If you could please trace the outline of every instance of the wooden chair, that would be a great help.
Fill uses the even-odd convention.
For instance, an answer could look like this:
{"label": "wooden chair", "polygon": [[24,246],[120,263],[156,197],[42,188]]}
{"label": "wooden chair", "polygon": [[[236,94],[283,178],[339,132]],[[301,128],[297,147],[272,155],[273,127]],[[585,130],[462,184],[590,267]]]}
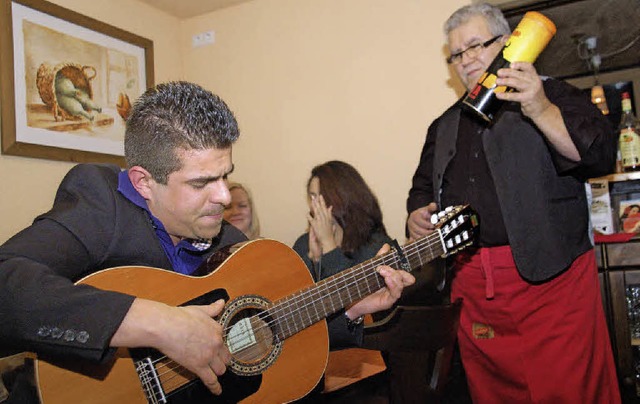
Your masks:
{"label": "wooden chair", "polygon": [[363,348],[382,351],[388,368],[389,392],[391,402],[437,402],[441,399],[449,374],[458,329],[461,301],[457,300],[451,304],[432,306],[398,306],[385,318],[365,327],[364,342]]}
{"label": "wooden chair", "polygon": [[337,391],[358,382],[385,371],[386,367],[385,363],[381,355],[380,351],[358,348],[330,351],[325,376],[323,393],[329,393]]}

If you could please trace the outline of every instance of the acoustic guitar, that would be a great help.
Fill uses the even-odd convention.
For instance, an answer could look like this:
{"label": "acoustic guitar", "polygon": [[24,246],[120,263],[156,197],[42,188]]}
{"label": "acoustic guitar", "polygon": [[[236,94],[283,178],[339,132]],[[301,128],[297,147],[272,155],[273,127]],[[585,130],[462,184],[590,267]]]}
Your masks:
{"label": "acoustic guitar", "polygon": [[[325,318],[385,286],[384,279],[375,271],[378,266],[385,265],[409,271],[439,257],[446,257],[472,243],[477,220],[475,213],[467,206],[458,206],[439,213],[435,232],[401,248],[397,246],[390,251],[316,283],[305,265],[296,252],[280,242],[264,239],[247,242],[217,265],[212,258],[203,265],[217,268],[202,268],[204,276],[189,276],[150,267],[117,267],[92,274],[77,283],[158,301],[171,305],[205,304],[224,297],[228,302],[217,320],[223,327],[225,342],[233,357],[226,373],[220,379],[223,389],[223,396],[211,396],[211,402],[280,403],[292,401],[304,396],[316,386],[324,373],[327,363],[329,343]],[[201,402],[189,398],[189,394],[205,388],[196,376],[157,351],[150,349],[130,349],[120,348],[111,362],[102,365],[45,361],[38,357],[35,362],[37,386],[43,403],[173,403],[176,396],[187,402]]]}

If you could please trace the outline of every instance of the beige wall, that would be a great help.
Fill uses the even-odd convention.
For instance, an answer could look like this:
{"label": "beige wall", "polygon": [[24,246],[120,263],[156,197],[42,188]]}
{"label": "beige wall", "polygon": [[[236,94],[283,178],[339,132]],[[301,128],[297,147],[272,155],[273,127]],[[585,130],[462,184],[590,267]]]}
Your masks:
{"label": "beige wall", "polygon": [[[86,1],[82,0],[49,0],[61,6],[149,39],[154,42],[155,65],[155,80],[183,79],[182,51],[179,40],[179,20],[135,0]],[[66,172],[72,167],[72,163],[0,155],[0,216],[2,224],[0,228],[0,242],[3,242],[15,233],[30,224],[34,216],[50,208],[58,184]]]}
{"label": "beige wall", "polygon": [[[154,40],[156,82],[184,78],[199,83],[223,97],[237,115],[242,131],[241,139],[234,149],[235,172],[232,179],[247,183],[255,197],[264,235],[291,244],[305,229],[306,196],[305,186],[310,170],[314,165],[330,159],[341,159],[354,165],[363,175],[379,198],[390,235],[402,241],[405,216],[404,204],[428,124],[457,98],[443,54],[441,25],[452,11],[468,1],[380,0],[261,0],[246,3],[182,22],[133,0],[87,2],[83,0],[55,0],[57,4]],[[57,184],[72,164],[0,155],[0,187],[3,191],[0,206],[4,225],[0,229],[0,243],[28,224],[34,215],[49,208]],[[215,45],[191,49],[191,35],[208,30],[215,30]]]}
{"label": "beige wall", "polygon": [[306,228],[305,213],[307,209],[305,187],[312,166],[330,159],[340,159],[353,164],[363,175],[379,198],[388,230],[392,236],[404,241],[405,202],[412,174],[418,161],[428,124],[457,98],[447,82],[450,77],[444,58],[442,24],[446,17],[465,1],[372,0],[259,0],[212,13],[183,23],[183,43],[200,31],[215,30],[216,42],[211,46],[186,50],[185,55],[185,76],[221,95],[236,113],[241,127],[241,139],[234,149],[235,172],[233,179],[250,185],[258,207],[264,236],[277,239],[291,245]]}

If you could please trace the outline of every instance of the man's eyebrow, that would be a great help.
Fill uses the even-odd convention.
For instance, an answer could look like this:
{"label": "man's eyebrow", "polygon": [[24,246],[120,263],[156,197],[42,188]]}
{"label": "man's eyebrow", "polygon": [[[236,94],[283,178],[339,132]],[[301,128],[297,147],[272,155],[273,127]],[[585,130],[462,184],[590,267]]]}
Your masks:
{"label": "man's eyebrow", "polygon": [[474,36],[467,41],[462,44],[462,48],[456,49],[450,49],[451,54],[454,54],[459,53],[464,49],[468,48],[470,46],[476,45],[480,43],[482,43],[482,41],[480,37]]}
{"label": "man's eyebrow", "polygon": [[236,166],[232,165],[231,169],[223,174],[218,176],[205,176],[201,177],[193,178],[187,181],[187,182],[192,183],[212,182],[217,181],[223,178],[225,178],[229,175],[234,171],[235,167]]}

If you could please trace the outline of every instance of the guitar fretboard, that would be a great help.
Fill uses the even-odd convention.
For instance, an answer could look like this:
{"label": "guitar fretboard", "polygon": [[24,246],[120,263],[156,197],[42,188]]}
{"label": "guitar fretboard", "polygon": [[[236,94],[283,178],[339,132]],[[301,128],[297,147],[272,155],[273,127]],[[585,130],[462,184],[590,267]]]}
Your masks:
{"label": "guitar fretboard", "polygon": [[[318,282],[314,285],[276,302],[268,309],[268,313],[275,320],[277,338],[283,340],[310,326],[345,307],[380,289],[385,286],[384,279],[375,270],[381,265],[386,265],[410,271],[429,262],[445,252],[440,231],[408,244],[399,251],[393,250],[383,255],[372,258],[344,271]],[[406,259],[406,265],[402,265],[403,258]]]}

